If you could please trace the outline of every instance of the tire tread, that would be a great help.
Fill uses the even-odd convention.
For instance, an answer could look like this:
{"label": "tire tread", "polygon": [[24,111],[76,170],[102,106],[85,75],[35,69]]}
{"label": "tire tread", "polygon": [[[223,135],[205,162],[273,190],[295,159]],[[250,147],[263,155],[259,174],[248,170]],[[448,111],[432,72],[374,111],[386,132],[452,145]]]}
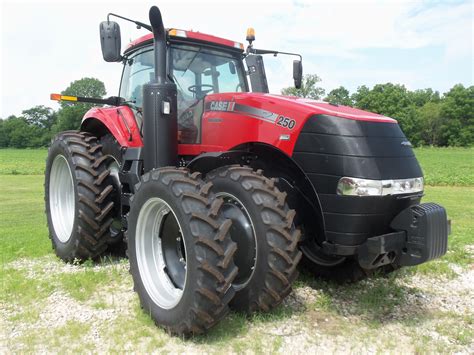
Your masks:
{"label": "tire tread", "polygon": [[[58,242],[54,236],[53,226],[48,223],[49,233],[53,248],[59,257],[67,262],[80,261],[97,258],[103,254],[107,248],[107,232],[114,203],[110,198],[110,193],[112,188],[108,170],[96,162],[103,160],[102,145],[98,144],[97,138],[89,133],[78,131],[65,131],[55,136],[52,140],[52,144],[64,143],[66,151],[72,161],[71,171],[75,176],[77,184],[77,192],[76,201],[78,208],[73,234],[70,238],[75,238],[75,247],[67,252],[59,251]],[[46,186],[50,172],[46,171],[45,190],[49,191]],[[44,202],[48,205],[48,197],[46,192]],[[48,159],[54,159],[48,155]]]}
{"label": "tire tread", "polygon": [[232,165],[219,168],[208,173],[206,177],[206,181],[213,182],[217,179],[227,179],[239,183],[244,190],[251,195],[251,199],[257,207],[261,217],[259,221],[265,225],[266,234],[263,239],[269,251],[267,258],[268,267],[263,278],[263,285],[258,285],[248,292],[246,297],[239,297],[239,291],[230,305],[237,310],[249,313],[260,310],[267,311],[277,307],[291,291],[291,284],[296,278],[298,274],[297,265],[301,259],[302,255],[297,246],[300,240],[301,232],[293,226],[295,211],[290,209],[286,203],[287,194],[276,187],[275,180],[265,177],[262,170],[254,170],[248,166]]}
{"label": "tire tread", "polygon": [[[238,272],[233,260],[237,247],[228,234],[231,222],[220,216],[221,202],[210,193],[211,186],[200,179],[200,174],[191,174],[188,170],[167,167],[153,170],[143,175],[140,182],[135,185],[137,189],[132,202],[131,212],[129,216],[129,228],[125,233],[131,265],[131,274],[134,279],[135,289],[138,293],[143,307],[147,313],[151,314],[156,324],[163,327],[172,334],[183,336],[202,334],[222,319],[229,311],[228,303],[232,298],[235,292],[231,285]],[[137,264],[135,251],[131,249],[135,238],[131,231],[135,230],[135,218],[130,219],[130,215],[138,213],[140,205],[134,205],[142,200],[141,190],[145,188],[150,184],[158,184],[171,191],[171,196],[175,196],[175,205],[179,206],[180,214],[184,219],[183,223],[193,224],[191,245],[186,244],[186,248],[193,248],[196,256],[193,262],[198,273],[197,279],[192,281],[195,285],[194,296],[185,317],[176,320],[171,324],[163,324],[153,316],[152,307],[148,302],[146,292],[139,282],[140,276]]]}

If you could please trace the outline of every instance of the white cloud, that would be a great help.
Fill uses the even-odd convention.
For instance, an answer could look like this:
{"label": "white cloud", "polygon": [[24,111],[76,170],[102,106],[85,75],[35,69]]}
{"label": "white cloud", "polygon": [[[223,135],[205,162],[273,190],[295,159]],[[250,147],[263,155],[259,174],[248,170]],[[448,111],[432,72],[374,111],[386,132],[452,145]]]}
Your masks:
{"label": "white cloud", "polygon": [[[427,7],[422,3],[399,1],[295,1],[202,1],[186,2],[176,1],[159,1],[166,26],[196,30],[235,40],[244,41],[246,28],[253,25],[257,35],[256,47],[303,53],[305,73],[318,73],[324,80],[324,87],[331,88],[350,82],[357,86],[365,83],[395,81],[416,87],[419,71],[425,68],[414,68],[409,71],[400,69],[394,60],[393,70],[378,70],[364,65],[363,50],[374,48],[408,49],[438,46],[444,49],[444,58],[436,58],[447,69],[460,58],[472,57],[472,7],[470,3],[458,5],[441,4]],[[85,76],[97,77],[106,83],[108,94],[117,94],[120,77],[121,65],[102,62],[98,32],[99,22],[104,20],[109,11],[147,22],[147,10],[155,1],[140,2],[93,1],[88,0],[79,2],[39,2],[5,1],[1,3],[0,72],[1,85],[0,118],[38,104],[54,106],[48,99],[50,93],[64,89],[72,81]],[[291,59],[279,58],[267,60],[267,71],[272,92],[278,92],[282,87],[291,85]],[[120,22],[124,47],[127,41],[147,32],[136,30],[132,24]],[[320,58],[343,60],[346,64],[336,70],[330,66],[317,62]],[[358,62],[359,70],[354,72],[352,62]],[[465,82],[472,82],[472,67],[470,75]],[[437,85],[434,75],[431,86]]]}

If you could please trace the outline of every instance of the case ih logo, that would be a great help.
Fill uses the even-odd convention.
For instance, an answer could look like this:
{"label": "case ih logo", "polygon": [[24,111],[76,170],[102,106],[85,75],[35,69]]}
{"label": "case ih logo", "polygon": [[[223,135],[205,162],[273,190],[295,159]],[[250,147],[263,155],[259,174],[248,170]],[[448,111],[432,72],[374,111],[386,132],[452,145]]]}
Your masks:
{"label": "case ih logo", "polygon": [[234,111],[235,103],[236,102],[220,101],[214,101],[210,102],[209,110],[214,111]]}
{"label": "case ih logo", "polygon": [[206,104],[206,111],[232,112],[233,113],[242,115],[264,121],[292,130],[296,126],[296,121],[293,119],[279,115],[276,113],[262,109],[246,105],[238,104],[232,101],[211,101]]}

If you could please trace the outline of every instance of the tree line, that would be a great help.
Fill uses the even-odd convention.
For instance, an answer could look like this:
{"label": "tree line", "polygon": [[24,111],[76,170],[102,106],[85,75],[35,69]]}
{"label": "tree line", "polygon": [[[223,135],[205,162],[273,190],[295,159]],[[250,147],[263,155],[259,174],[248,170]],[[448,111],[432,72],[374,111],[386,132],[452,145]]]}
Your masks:
{"label": "tree line", "polygon": [[[60,107],[56,112],[51,108],[42,105],[33,107],[23,111],[20,116],[12,115],[4,119],[0,119],[0,148],[35,148],[48,146],[51,139],[55,134],[62,131],[78,129],[83,116],[94,104],[82,103],[75,104],[66,102],[60,102]],[[60,94],[65,95],[101,98],[106,95],[105,84],[99,80],[94,78],[84,78],[73,82]]]}
{"label": "tree line", "polygon": [[465,87],[461,84],[454,85],[448,92],[442,94],[429,88],[412,91],[408,90],[404,85],[388,83],[376,85],[371,89],[365,85],[358,87],[357,91],[351,94],[347,89],[342,86],[330,91],[327,95],[324,89],[317,85],[322,80],[315,74],[305,76],[300,90],[290,87],[282,90],[282,94],[303,97],[318,100],[323,100],[336,105],[346,105],[381,114],[396,119],[407,137],[414,146],[474,146],[474,86]]}
{"label": "tree line", "polygon": [[[301,89],[290,87],[282,90],[282,94],[291,95],[318,100],[323,100],[335,105],[346,105],[381,114],[397,119],[403,131],[414,146],[426,145],[437,146],[474,146],[474,86],[465,87],[459,83],[443,94],[429,89],[410,91],[404,85],[388,83],[376,85],[371,89],[363,84],[352,94],[342,86],[326,93],[318,84],[321,80],[316,74],[305,75]],[[34,148],[47,146],[54,135],[59,132],[79,128],[83,115],[95,104],[60,102],[60,108],[56,111],[46,106],[36,106],[23,111],[20,116],[11,116],[0,120],[0,148],[10,147],[15,148]],[[105,97],[106,91],[103,82],[94,78],[84,78],[71,83],[61,94],[66,95],[90,97]]]}

